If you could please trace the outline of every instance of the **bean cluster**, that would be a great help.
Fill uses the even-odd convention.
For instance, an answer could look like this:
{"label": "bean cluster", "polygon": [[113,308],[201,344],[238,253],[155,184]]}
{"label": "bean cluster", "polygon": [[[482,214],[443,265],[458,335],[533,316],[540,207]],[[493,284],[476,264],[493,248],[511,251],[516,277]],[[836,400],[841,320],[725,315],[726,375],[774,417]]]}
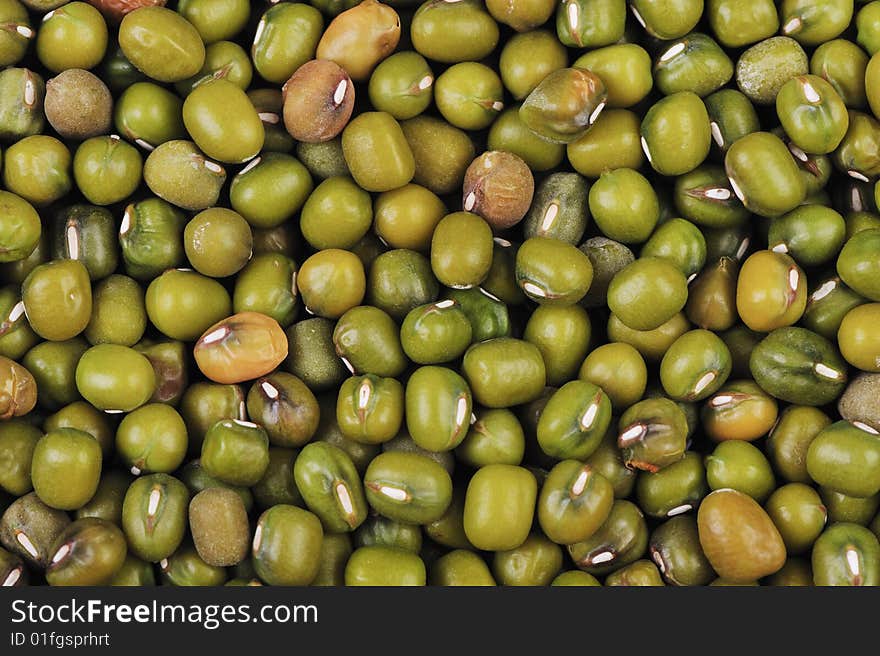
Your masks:
{"label": "bean cluster", "polygon": [[231,0],[0,0],[0,585],[879,585],[880,565],[880,1],[824,0],[312,0],[308,3]]}

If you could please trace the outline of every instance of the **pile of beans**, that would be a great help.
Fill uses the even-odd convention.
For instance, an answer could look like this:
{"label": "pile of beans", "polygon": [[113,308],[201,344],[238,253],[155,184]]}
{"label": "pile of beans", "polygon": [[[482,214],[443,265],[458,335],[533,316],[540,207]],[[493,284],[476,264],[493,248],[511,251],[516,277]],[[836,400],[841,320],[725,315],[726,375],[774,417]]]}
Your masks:
{"label": "pile of beans", "polygon": [[230,0],[0,0],[0,585],[878,585],[880,571],[880,1],[804,0],[314,0],[309,3]]}

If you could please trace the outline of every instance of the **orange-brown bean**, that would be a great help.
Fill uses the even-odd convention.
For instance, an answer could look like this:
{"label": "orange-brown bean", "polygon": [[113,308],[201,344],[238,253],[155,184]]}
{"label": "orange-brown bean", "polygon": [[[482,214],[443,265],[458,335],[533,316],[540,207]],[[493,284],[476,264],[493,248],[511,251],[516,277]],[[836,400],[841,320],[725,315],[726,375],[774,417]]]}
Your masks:
{"label": "orange-brown bean", "polygon": [[312,143],[324,142],[332,139],[341,133],[351,117],[355,100],[355,90],[353,82],[345,70],[336,63],[328,60],[312,60],[299,67],[283,87],[283,118],[286,129],[293,138],[301,142]]}
{"label": "orange-brown bean", "polygon": [[534,178],[526,163],[516,155],[502,151],[487,151],[472,161],[465,174],[463,194],[463,206],[465,210],[479,215],[496,229],[506,229],[521,221],[530,208],[534,192]]}
{"label": "orange-brown bean", "polygon": [[396,11],[392,8],[375,0],[366,0],[339,14],[327,27],[317,46],[316,58],[334,61],[347,71],[354,81],[363,81],[367,79],[376,65],[393,52],[399,42],[401,29],[400,19]]}
{"label": "orange-brown bean", "polygon": [[221,320],[206,330],[194,346],[194,355],[198,367],[207,378],[222,384],[232,384],[254,379],[267,374],[279,366],[288,355],[288,343],[284,331],[274,319],[258,312],[242,312]]}
{"label": "orange-brown bean", "polygon": [[9,358],[0,356],[0,420],[5,420],[17,416],[25,415],[34,408],[37,398],[37,385],[33,376],[27,369]]}
{"label": "orange-brown bean", "polygon": [[697,518],[700,543],[708,560],[720,577],[733,582],[749,582],[773,574],[784,565],[786,557],[785,545],[779,532],[768,515],[755,500],[745,494],[732,489],[721,489],[713,492],[703,499],[699,508]]}

